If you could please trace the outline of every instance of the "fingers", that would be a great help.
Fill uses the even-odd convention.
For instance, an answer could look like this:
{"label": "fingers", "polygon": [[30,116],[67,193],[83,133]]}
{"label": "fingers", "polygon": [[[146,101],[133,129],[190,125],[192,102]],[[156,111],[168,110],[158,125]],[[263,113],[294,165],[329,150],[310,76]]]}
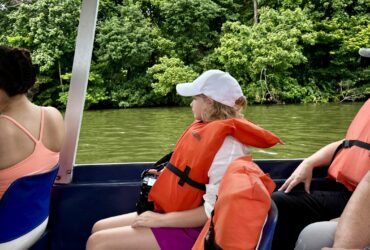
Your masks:
{"label": "fingers", "polygon": [[139,216],[134,220],[134,221],[131,226],[133,228],[139,227],[143,227],[147,226],[145,225],[146,223],[144,222],[146,222],[145,218],[143,218]]}
{"label": "fingers", "polygon": [[304,188],[307,193],[310,194],[310,188],[311,180],[306,180],[304,183]]}
{"label": "fingers", "polygon": [[136,222],[132,222],[134,223],[130,226],[133,228],[135,228],[140,227],[138,223]]}
{"label": "fingers", "polygon": [[289,177],[284,184],[280,187],[279,191],[284,191],[285,193],[289,193],[297,184],[301,182],[301,180],[298,180],[300,179],[296,177],[292,175],[292,176]]}
{"label": "fingers", "polygon": [[159,215],[160,214],[151,211],[147,211],[137,216],[131,225],[131,227],[135,228],[136,227],[148,227],[157,226],[158,222],[157,218]]}
{"label": "fingers", "polygon": [[299,184],[299,183],[304,182],[304,190],[308,193],[310,193],[310,190],[311,178],[308,178],[304,179],[293,176],[290,176],[286,181],[278,190],[279,191],[283,191],[286,193],[292,192],[290,191]]}
{"label": "fingers", "polygon": [[145,221],[147,220],[145,214],[146,213],[141,213],[143,214],[138,215],[134,220],[131,226],[134,228],[137,227],[141,227],[145,225]]}
{"label": "fingers", "polygon": [[131,227],[136,228],[134,227],[139,227],[138,219],[136,218],[131,225]]}
{"label": "fingers", "polygon": [[158,175],[162,172],[155,169],[150,169],[149,168],[148,173],[156,175]]}
{"label": "fingers", "polygon": [[286,189],[289,185],[293,178],[291,175],[278,190],[279,191],[285,191]]}
{"label": "fingers", "polygon": [[147,172],[151,174],[155,174],[158,173],[156,169],[149,169]]}
{"label": "fingers", "polygon": [[289,193],[295,186],[301,182],[301,181],[296,178],[292,180],[289,184],[285,191],[285,193]]}

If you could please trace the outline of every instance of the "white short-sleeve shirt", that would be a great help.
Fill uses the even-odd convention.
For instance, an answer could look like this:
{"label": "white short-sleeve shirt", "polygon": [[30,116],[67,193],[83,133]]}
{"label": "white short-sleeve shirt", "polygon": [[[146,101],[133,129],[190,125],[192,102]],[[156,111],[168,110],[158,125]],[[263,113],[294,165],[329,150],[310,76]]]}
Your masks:
{"label": "white short-sleeve shirt", "polygon": [[226,136],[222,145],[215,156],[208,173],[209,182],[206,186],[206,193],[203,195],[205,211],[208,217],[210,217],[215,203],[218,192],[219,185],[222,178],[229,164],[235,159],[242,156],[251,154],[250,153],[249,147],[241,143],[232,136]]}

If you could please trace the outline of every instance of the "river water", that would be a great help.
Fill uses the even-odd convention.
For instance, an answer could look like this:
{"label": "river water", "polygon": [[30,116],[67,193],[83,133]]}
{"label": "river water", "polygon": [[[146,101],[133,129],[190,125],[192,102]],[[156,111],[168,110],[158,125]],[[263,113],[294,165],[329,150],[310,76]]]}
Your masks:
{"label": "river water", "polygon": [[[172,150],[177,140],[187,126],[194,120],[190,107],[163,107],[161,108],[148,108],[92,111],[85,111],[79,141],[76,163],[106,163],[129,162],[140,162],[155,161],[165,154]],[[327,143],[344,138],[347,129],[351,121],[363,103],[331,103],[327,104],[272,105],[260,105],[248,106],[245,111],[245,117],[260,126],[273,132],[281,138],[285,144],[268,149],[252,149],[253,158],[270,159],[303,158],[311,154]]]}

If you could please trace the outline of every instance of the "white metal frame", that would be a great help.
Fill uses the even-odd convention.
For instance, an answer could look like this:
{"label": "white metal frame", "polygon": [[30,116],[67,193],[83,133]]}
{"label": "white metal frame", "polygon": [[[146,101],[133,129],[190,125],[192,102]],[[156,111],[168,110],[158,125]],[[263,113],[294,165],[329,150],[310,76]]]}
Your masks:
{"label": "white metal frame", "polygon": [[60,155],[60,167],[57,179],[57,183],[70,183],[72,179],[73,169],[75,162],[79,136],[83,113],[86,92],[93,48],[99,0],[83,0],[81,10],[73,64],[71,81],[70,86],[65,116],[66,134],[65,142]]}

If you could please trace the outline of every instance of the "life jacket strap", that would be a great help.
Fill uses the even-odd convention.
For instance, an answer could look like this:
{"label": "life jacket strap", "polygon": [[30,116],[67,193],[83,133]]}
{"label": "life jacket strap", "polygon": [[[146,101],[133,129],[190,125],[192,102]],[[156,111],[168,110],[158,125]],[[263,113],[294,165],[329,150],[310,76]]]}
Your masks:
{"label": "life jacket strap", "polygon": [[166,166],[170,171],[180,178],[179,182],[177,183],[181,186],[182,186],[186,183],[193,187],[201,190],[204,191],[206,190],[205,184],[201,183],[198,182],[193,180],[189,177],[189,173],[191,169],[189,166],[185,166],[187,167],[182,171],[180,170],[169,162],[168,162]]}
{"label": "life jacket strap", "polygon": [[335,152],[334,153],[333,157],[330,164],[331,164],[339,151],[344,148],[349,148],[353,146],[355,146],[360,147],[365,149],[370,150],[370,144],[359,140],[344,140],[337,148]]}
{"label": "life jacket strap", "polygon": [[[205,235],[204,244],[204,250],[224,250],[216,243],[215,238],[215,232],[213,219],[214,217],[214,210],[212,210],[211,217],[210,226],[206,236]],[[218,197],[216,195],[216,202]]]}
{"label": "life jacket strap", "polygon": [[152,169],[156,169],[157,171],[161,171],[166,165],[169,161],[172,156],[173,152],[173,151],[169,153],[164,156],[155,163],[154,164],[152,167]]}
{"label": "life jacket strap", "polygon": [[344,148],[348,148],[353,146],[357,146],[365,149],[370,150],[370,144],[359,140],[344,140],[342,143],[342,147]]}

